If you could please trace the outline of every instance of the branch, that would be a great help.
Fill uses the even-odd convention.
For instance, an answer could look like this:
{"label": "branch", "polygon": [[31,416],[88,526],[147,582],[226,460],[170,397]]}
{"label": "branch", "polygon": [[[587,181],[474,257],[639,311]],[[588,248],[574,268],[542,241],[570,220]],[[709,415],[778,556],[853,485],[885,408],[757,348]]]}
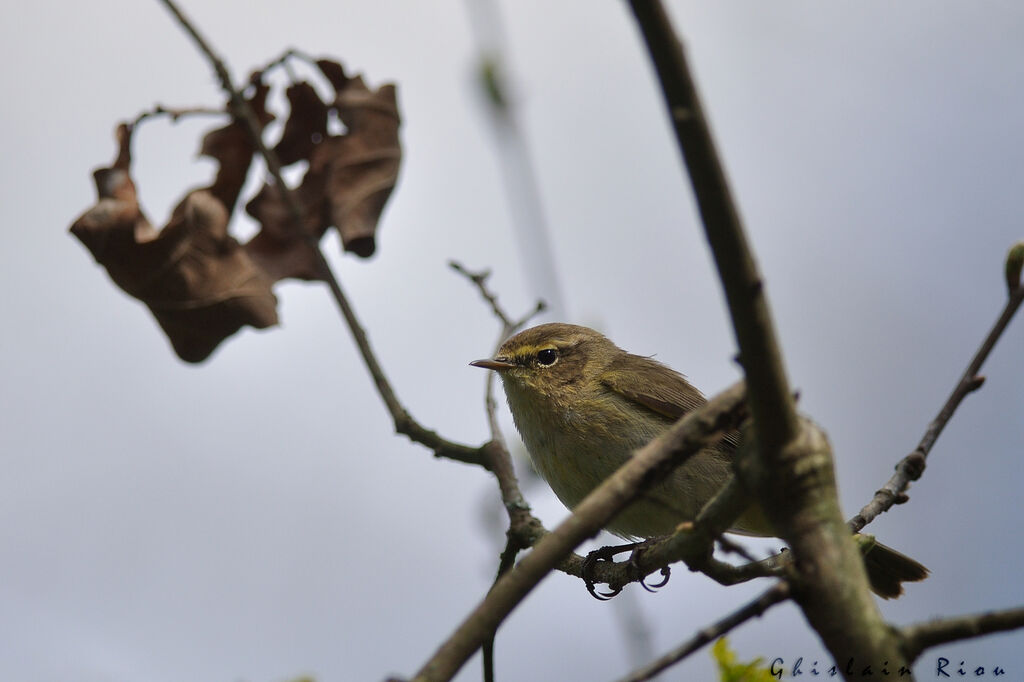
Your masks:
{"label": "branch", "polygon": [[548,572],[557,565],[579,544],[596,533],[645,488],[701,450],[720,439],[730,429],[735,427],[744,410],[743,385],[736,385],[678,421],[670,429],[636,452],[629,460],[582,501],[571,515],[553,531],[543,537],[516,567],[499,580],[483,600],[420,670],[414,680],[449,680],[487,637]]}
{"label": "branch", "polygon": [[687,168],[704,226],[725,291],[747,382],[753,427],[737,459],[742,480],[755,494],[772,525],[792,548],[797,570],[792,593],[835,660],[845,660],[853,652],[859,660],[887,660],[897,667],[904,662],[870,593],[864,566],[840,514],[831,452],[825,434],[808,421],[797,417],[761,278],[748,244],[681,44],[659,0],[633,0],[629,1],[655,67],[679,147]]}
{"label": "branch", "polygon": [[942,431],[960,404],[968,395],[982,386],[985,378],[977,374],[1016,312],[1024,301],[1024,288],[1020,282],[1020,268],[1017,262],[1024,257],[1024,242],[1010,249],[1006,261],[1009,295],[1004,308],[936,417],[931,421],[916,449],[897,464],[895,474],[848,523],[856,533],[883,512],[888,511],[893,505],[906,502],[908,498],[906,492],[911,482],[917,480],[924,472],[926,459]]}
{"label": "branch", "polygon": [[[509,527],[506,533],[506,545],[500,556],[495,579],[495,584],[513,567],[518,553],[532,546],[546,531],[539,520],[533,516],[519,486],[510,455],[496,417],[497,404],[494,398],[494,372],[488,372],[485,384],[485,407],[491,438],[487,450],[489,466],[497,479],[502,500],[509,517]],[[498,346],[534,316],[545,309],[544,301],[538,301],[534,309],[518,320],[513,321],[498,302],[497,297],[486,285],[491,271],[471,272],[455,260],[448,262],[451,268],[465,277],[476,287],[502,325],[497,344]],[[482,644],[484,682],[494,682],[494,647],[495,631],[492,630]]]}
{"label": "branch", "polygon": [[750,249],[721,164],[681,45],[660,2],[656,0],[631,0],[631,5],[657,71],[680,149],[683,155],[706,232],[724,287],[740,351],[740,362],[747,376],[750,407],[762,445],[768,450],[777,449],[795,438],[798,430],[793,397],[788,385],[761,278]]}
{"label": "branch", "polygon": [[898,631],[903,643],[904,650],[911,661],[916,660],[923,651],[941,644],[980,636],[991,633],[1017,629],[1024,627],[1024,606],[1000,611],[992,611],[976,614],[937,620],[903,628]]}
{"label": "branch", "polygon": [[695,636],[649,664],[632,672],[618,682],[641,682],[652,679],[661,672],[692,654],[707,644],[724,635],[736,627],[753,618],[761,616],[771,607],[786,600],[790,593],[787,582],[778,582],[754,600],[711,625],[700,630]]}
{"label": "branch", "polygon": [[[347,324],[380,396],[392,417],[396,431],[429,448],[438,456],[490,468],[485,450],[489,444],[473,447],[448,440],[414,420],[397,398],[369,343],[367,336],[322,251],[316,235],[307,235],[306,240],[313,254],[322,278],[327,284]],[[294,192],[283,179],[281,162],[275,153],[264,143],[258,118],[241,93],[235,86],[226,65],[215,53],[210,45],[172,0],[159,0],[167,7],[213,67],[222,89],[228,96],[232,115],[243,124],[251,141],[263,159],[286,205],[289,216],[298,234],[305,234],[302,208]]]}
{"label": "branch", "polygon": [[[673,535],[653,542],[634,553],[628,561],[615,563],[605,562],[591,563],[586,575],[593,581],[607,584],[613,594],[629,583],[639,581],[651,574],[679,561],[685,562],[690,570],[701,572],[723,585],[732,585],[758,578],[779,575],[785,564],[779,555],[737,566],[714,559],[711,551],[715,540],[723,541],[722,535],[749,506],[749,497],[734,476],[723,487],[702,509],[692,523],[682,524]],[[561,571],[583,578],[583,558],[574,554],[559,566]]]}

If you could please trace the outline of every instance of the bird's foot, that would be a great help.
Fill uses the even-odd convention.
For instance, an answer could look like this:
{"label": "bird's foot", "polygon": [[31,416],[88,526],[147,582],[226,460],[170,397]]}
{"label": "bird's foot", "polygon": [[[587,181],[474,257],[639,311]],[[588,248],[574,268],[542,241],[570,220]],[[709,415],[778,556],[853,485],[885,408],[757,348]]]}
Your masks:
{"label": "bird's foot", "polygon": [[628,561],[628,573],[636,579],[646,591],[653,593],[666,584],[670,576],[670,568],[666,566],[660,569],[660,573],[664,578],[658,582],[653,584],[646,583],[646,576],[641,575],[639,560],[641,553],[651,544],[651,540],[637,542],[614,546],[606,546],[588,553],[583,563],[581,575],[585,582],[588,592],[595,598],[601,601],[606,601],[618,595],[622,590],[624,586],[611,586],[607,592],[599,592],[595,586],[596,582],[593,575],[594,570],[599,562],[614,562],[614,556],[626,552],[632,552]]}

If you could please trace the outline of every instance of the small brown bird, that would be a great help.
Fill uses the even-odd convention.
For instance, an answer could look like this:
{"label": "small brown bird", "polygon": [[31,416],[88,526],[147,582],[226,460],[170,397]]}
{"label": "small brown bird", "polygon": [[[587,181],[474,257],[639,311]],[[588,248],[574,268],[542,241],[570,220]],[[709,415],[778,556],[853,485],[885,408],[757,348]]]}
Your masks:
{"label": "small brown bird", "polygon": [[[534,464],[561,501],[571,509],[615,471],[636,451],[688,412],[702,406],[707,400],[680,374],[652,358],[626,353],[597,331],[581,326],[553,322],[528,329],[507,340],[493,359],[478,360],[469,364],[499,372],[513,418]],[[714,447],[697,454],[619,513],[608,526],[608,531],[625,538],[651,538],[671,534],[681,522],[691,521],[731,475],[738,434],[729,434]],[[923,565],[878,542],[864,556],[873,592],[888,599],[902,593],[901,582],[923,580],[929,573]],[[745,535],[774,536],[761,508],[753,503],[731,530]]]}

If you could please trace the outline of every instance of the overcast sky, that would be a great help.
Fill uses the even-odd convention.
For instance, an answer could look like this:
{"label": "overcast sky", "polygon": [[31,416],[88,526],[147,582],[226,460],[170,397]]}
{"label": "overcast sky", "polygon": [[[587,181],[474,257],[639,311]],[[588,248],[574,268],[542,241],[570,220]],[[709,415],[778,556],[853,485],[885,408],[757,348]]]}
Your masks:
{"label": "overcast sky", "polygon": [[[118,290],[66,228],[95,198],[90,172],[114,158],[114,123],[154,104],[217,105],[221,98],[210,69],[157,2],[97,1],[19,3],[0,25],[3,142],[0,285],[7,291],[0,359],[0,679],[21,681],[274,682],[305,673],[327,682],[412,674],[484,593],[493,573],[502,536],[494,480],[477,468],[431,458],[429,451],[392,434],[391,423],[323,286],[280,285],[281,328],[233,337],[200,367],[178,361],[147,309]],[[827,429],[834,447],[845,514],[854,514],[918,440],[1003,305],[1003,255],[1024,233],[1019,202],[1024,193],[1024,10],[1017,2],[671,3],[760,264],[801,408]],[[325,245],[399,395],[417,419],[452,439],[476,445],[486,439],[482,373],[466,362],[490,354],[498,327],[473,290],[445,267],[449,258],[494,271],[492,284],[513,314],[527,310],[539,292],[520,256],[493,140],[474,84],[475,40],[464,2],[242,2],[182,3],[241,78],[289,46],[338,58],[373,84],[398,83],[406,159],[370,262],[342,256],[333,237]],[[501,2],[509,68],[547,219],[568,321],[599,327],[625,349],[657,356],[712,394],[739,377],[725,307],[645,53],[623,2]],[[967,400],[936,446],[910,499],[868,529],[930,567],[933,575],[881,609],[895,623],[1023,604],[1020,492],[1024,469],[1024,323],[1016,320],[985,367],[986,386]],[[612,679],[634,666],[622,636],[622,614],[638,608],[659,653],[763,590],[763,582],[725,589],[680,567],[656,596],[634,588],[616,604],[595,602],[577,579],[552,574],[511,617],[498,637],[498,679]],[[160,224],[186,188],[205,183],[213,165],[193,159],[207,121],[147,124],[137,135],[135,176],[145,211]],[[731,641],[742,657],[824,659],[823,649],[790,605],[737,629]],[[926,652],[918,673],[931,678],[937,656],[1024,677],[1024,636],[1020,632]],[[539,483],[528,497],[549,528],[566,513]],[[665,679],[701,679],[711,668],[703,651]],[[458,679],[480,679],[475,658]]]}

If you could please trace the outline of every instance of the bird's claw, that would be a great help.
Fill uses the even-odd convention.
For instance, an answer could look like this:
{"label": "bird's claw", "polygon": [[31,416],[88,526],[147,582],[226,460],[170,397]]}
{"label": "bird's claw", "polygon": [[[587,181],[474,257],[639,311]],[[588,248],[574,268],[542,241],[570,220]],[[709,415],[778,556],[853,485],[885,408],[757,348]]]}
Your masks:
{"label": "bird's claw", "polygon": [[583,562],[581,569],[581,576],[584,581],[588,591],[594,598],[600,601],[607,601],[618,595],[622,590],[622,586],[610,587],[609,592],[599,592],[595,587],[596,581],[593,576],[595,566],[601,562],[612,562],[617,554],[636,549],[640,543],[631,543],[626,545],[614,546],[606,546],[588,553]]}
{"label": "bird's claw", "polygon": [[608,592],[600,592],[595,587],[597,581],[593,577],[594,568],[600,562],[613,562],[615,555],[628,551],[633,552],[628,561],[629,573],[638,576],[637,580],[645,590],[652,593],[665,586],[670,578],[670,568],[666,566],[661,569],[660,573],[663,577],[659,582],[652,584],[646,583],[646,576],[641,576],[638,558],[642,550],[648,545],[647,541],[616,546],[608,546],[589,552],[585,558],[581,570],[581,575],[590,594],[600,601],[606,601],[615,597],[623,590],[623,586],[609,586]]}
{"label": "bird's claw", "polygon": [[646,576],[639,579],[639,581],[642,587],[647,591],[651,593],[654,593],[667,584],[670,578],[671,571],[669,566],[666,566],[660,569],[660,574],[664,577],[659,582],[649,585],[646,583]]}
{"label": "bird's claw", "polygon": [[585,579],[585,584],[589,594],[599,601],[607,601],[615,597],[622,591],[621,587],[612,588],[607,592],[599,592],[595,587],[595,583]]}

